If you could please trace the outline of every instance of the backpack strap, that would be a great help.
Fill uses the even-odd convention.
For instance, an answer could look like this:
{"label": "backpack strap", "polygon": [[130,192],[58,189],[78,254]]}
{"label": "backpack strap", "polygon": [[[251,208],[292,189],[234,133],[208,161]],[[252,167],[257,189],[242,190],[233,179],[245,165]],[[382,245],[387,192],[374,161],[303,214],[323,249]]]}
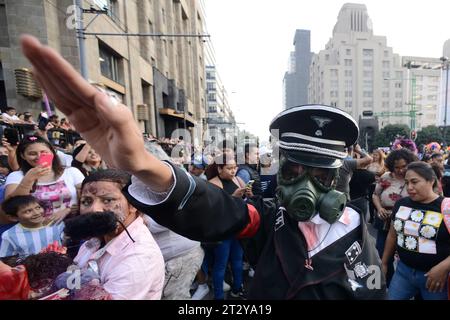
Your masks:
{"label": "backpack strap", "polygon": [[450,198],[447,198],[447,197],[443,199],[441,207],[441,211],[443,215],[444,222],[446,226],[448,232],[450,235]]}

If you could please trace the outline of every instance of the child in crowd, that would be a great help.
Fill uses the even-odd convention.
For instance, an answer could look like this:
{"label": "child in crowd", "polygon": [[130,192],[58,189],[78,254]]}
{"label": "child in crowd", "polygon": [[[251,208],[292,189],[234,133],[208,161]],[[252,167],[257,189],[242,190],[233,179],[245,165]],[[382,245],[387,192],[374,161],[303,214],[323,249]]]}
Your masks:
{"label": "child in crowd", "polygon": [[27,256],[33,254],[37,254],[48,246],[56,241],[61,245],[61,237],[64,227],[64,223],[55,224],[46,226],[44,216],[44,210],[36,198],[30,195],[24,196],[15,196],[3,202],[2,207],[5,213],[10,216],[19,223],[2,234],[2,239],[0,247],[0,258],[14,255]]}

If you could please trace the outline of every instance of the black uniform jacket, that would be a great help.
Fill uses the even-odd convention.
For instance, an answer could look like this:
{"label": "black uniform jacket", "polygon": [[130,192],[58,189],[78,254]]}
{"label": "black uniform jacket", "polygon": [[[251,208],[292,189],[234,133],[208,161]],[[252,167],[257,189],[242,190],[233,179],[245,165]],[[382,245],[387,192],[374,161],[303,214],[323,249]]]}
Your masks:
{"label": "black uniform jacket", "polygon": [[[260,258],[248,297],[251,299],[383,299],[385,295],[385,281],[381,271],[380,262],[372,239],[368,234],[365,222],[312,257],[312,269],[305,267],[307,255],[306,242],[298,227],[298,223],[290,218],[285,211],[277,208],[273,202],[264,202],[260,199],[252,204],[257,208],[259,216],[257,232],[249,241],[254,242],[250,247],[259,251],[251,254]],[[176,184],[167,200],[157,205],[150,206],[138,201],[128,193],[128,185],[124,189],[124,193],[129,201],[140,211],[151,216],[158,223],[190,239],[201,241],[219,241],[241,233],[250,224],[255,224],[255,219],[250,219],[249,206],[242,200],[231,196],[219,188],[203,180],[193,177],[179,168],[173,166],[176,178]]]}

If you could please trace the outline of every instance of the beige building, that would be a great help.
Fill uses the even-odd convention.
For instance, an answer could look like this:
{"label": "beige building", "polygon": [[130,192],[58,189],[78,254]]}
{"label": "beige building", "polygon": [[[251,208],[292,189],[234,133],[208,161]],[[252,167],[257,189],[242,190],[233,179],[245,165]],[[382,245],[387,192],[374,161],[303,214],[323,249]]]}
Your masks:
{"label": "beige building", "polygon": [[[89,82],[101,84],[121,98],[132,110],[143,131],[162,137],[171,135],[174,129],[197,126],[201,134],[205,112],[205,71],[203,53],[203,37],[188,37],[188,35],[204,35],[203,28],[204,12],[202,4],[199,0],[146,0],[136,1],[114,0],[83,0],[83,8],[98,10],[107,7],[107,14],[84,13],[84,23],[87,34],[85,38],[86,50],[86,63]],[[17,93],[16,87],[15,70],[29,67],[29,64],[20,52],[18,37],[22,33],[30,33],[57,50],[78,69],[80,68],[79,49],[75,29],[75,18],[73,0],[26,0],[22,1],[0,0],[0,57],[7,105],[16,106],[19,111],[32,109],[36,114],[41,108],[41,100],[37,97],[26,96]],[[162,36],[124,36],[102,35],[102,33],[125,34],[159,34]],[[185,35],[180,37],[172,37],[168,35]]]}
{"label": "beige building", "polygon": [[430,125],[437,125],[439,116],[438,108],[440,92],[442,62],[437,58],[431,58],[408,56],[401,57],[393,52],[392,48],[387,46],[386,37],[373,35],[372,24],[365,5],[361,4],[345,4],[341,9],[331,38],[324,49],[314,56],[311,65],[309,92],[310,103],[323,103],[338,107],[349,113],[356,119],[368,120],[362,113],[370,112],[377,117],[379,129],[389,124],[405,124],[418,130]]}
{"label": "beige building", "polygon": [[407,94],[410,106],[415,108],[416,112],[416,130],[420,130],[424,127],[432,125],[437,127],[438,123],[438,106],[439,100],[442,62],[437,58],[429,58],[409,56],[402,56],[402,65],[411,67],[405,73],[408,80]]}

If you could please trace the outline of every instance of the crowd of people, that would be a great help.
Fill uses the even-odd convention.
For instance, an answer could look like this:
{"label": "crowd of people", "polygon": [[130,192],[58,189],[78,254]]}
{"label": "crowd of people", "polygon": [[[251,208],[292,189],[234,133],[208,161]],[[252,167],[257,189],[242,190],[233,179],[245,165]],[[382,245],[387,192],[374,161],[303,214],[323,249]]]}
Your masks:
{"label": "crowd of people", "polygon": [[[50,118],[44,128],[35,122],[26,134],[18,130],[18,141],[11,141],[10,135],[3,135],[1,153],[2,185],[0,223],[0,299],[155,300],[206,299],[212,287],[213,299],[399,299],[448,299],[450,263],[450,209],[447,154],[440,150],[419,150],[412,141],[400,138],[393,142],[391,149],[377,148],[369,154],[357,144],[359,130],[354,119],[339,109],[320,105],[300,106],[281,113],[273,120],[270,128],[280,131],[279,140],[265,146],[249,143],[238,145],[234,141],[223,140],[212,148],[202,148],[184,143],[182,139],[174,140],[141,135],[128,108],[85,82],[57,53],[29,36],[22,39],[24,53],[35,67],[35,75],[51,98],[68,119]],[[3,115],[3,130],[27,120],[15,115],[13,108],[8,108]],[[71,132],[69,142],[67,133],[57,136],[53,134],[55,127]],[[252,279],[249,289],[244,284],[244,268]],[[237,154],[244,154],[244,163],[239,163]]]}

